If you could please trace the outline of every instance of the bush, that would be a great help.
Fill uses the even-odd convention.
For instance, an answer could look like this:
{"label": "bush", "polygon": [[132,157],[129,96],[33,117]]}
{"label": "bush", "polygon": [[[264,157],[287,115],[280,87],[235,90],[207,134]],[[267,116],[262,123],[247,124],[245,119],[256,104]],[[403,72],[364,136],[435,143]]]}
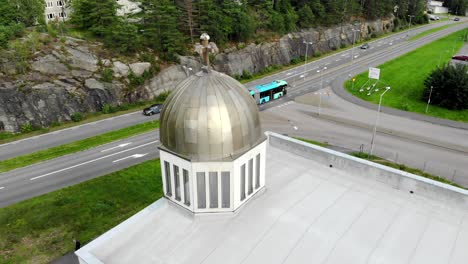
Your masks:
{"label": "bush", "polygon": [[116,108],[111,105],[107,103],[103,104],[101,111],[103,114],[107,114],[116,112],[117,110]]}
{"label": "bush", "polygon": [[305,58],[304,56],[298,56],[300,57],[293,58],[290,63],[291,64],[298,64],[304,62]]}
{"label": "bush", "polygon": [[242,79],[248,79],[252,78],[252,74],[248,71],[244,69],[242,73]]}
{"label": "bush", "polygon": [[101,80],[105,82],[110,82],[108,83],[112,82],[113,78],[113,75],[114,73],[112,68],[104,68],[106,69],[102,70],[101,75]]}
{"label": "bush", "polygon": [[320,57],[322,55],[320,51],[316,51],[314,54],[314,57]]}
{"label": "bush", "polygon": [[[468,109],[468,66],[466,65],[456,64],[458,65],[446,65],[433,71],[425,81],[424,83],[426,87],[423,94],[422,99],[423,101],[427,102],[429,98],[429,94],[431,94],[431,103],[448,109],[457,110],[461,110]],[[432,88],[432,94],[431,91],[431,86]]]}
{"label": "bush", "polygon": [[76,112],[71,115],[71,120],[75,122],[79,122],[83,120],[84,119],[83,115],[79,112]]}
{"label": "bush", "polygon": [[134,88],[135,87],[137,87],[143,85],[145,81],[145,78],[142,76],[138,76],[136,75],[131,71],[128,76],[129,82],[130,82],[130,86]]}
{"label": "bush", "polygon": [[164,102],[169,95],[170,95],[170,91],[165,91],[167,92],[164,92],[158,95],[155,99],[156,102]]}
{"label": "bush", "polygon": [[34,127],[31,125],[33,124],[27,123],[20,126],[20,132],[23,133],[28,133],[34,131]]}

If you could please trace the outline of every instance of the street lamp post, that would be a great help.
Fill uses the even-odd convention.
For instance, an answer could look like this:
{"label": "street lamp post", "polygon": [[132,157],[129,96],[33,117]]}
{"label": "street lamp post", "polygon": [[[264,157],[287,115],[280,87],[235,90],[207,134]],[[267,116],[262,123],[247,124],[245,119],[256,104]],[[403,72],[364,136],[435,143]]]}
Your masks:
{"label": "street lamp post", "polygon": [[373,152],[374,145],[376,133],[377,126],[378,126],[380,110],[381,110],[381,106],[382,98],[385,93],[391,89],[389,86],[385,88],[387,89],[380,95],[380,96],[378,108],[376,120],[373,131],[373,133],[371,141],[371,145],[370,149],[369,158],[372,156]]}
{"label": "street lamp post", "polygon": [[409,26],[409,31],[411,28],[411,21],[413,17],[416,17],[413,15],[407,15],[410,17]]}
{"label": "street lamp post", "polygon": [[351,67],[353,66],[354,56],[354,52],[355,38],[356,32],[360,32],[360,30],[358,30],[352,29],[353,33],[353,42],[351,56]]}
{"label": "street lamp post", "polygon": [[322,70],[318,70],[316,71],[321,74],[320,75],[321,82],[319,96],[319,101],[318,114],[320,117],[321,111],[321,91],[323,88],[323,71],[324,71],[328,68],[324,66]]}
{"label": "street lamp post", "polygon": [[425,113],[427,113],[429,104],[430,104],[431,96],[433,88],[433,86],[430,87],[430,92],[428,100],[425,111]]}
{"label": "street lamp post", "polygon": [[308,42],[304,40],[303,43],[306,44],[305,60],[304,65],[304,73],[303,75],[305,80],[306,72],[307,56],[308,54],[308,45],[311,44],[312,46],[313,42]]}

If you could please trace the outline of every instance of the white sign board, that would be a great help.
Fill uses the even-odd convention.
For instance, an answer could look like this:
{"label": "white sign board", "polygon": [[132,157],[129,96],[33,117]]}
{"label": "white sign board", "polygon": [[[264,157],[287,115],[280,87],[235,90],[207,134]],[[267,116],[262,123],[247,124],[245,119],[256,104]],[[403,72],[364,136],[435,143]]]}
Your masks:
{"label": "white sign board", "polygon": [[380,76],[380,69],[371,67],[369,69],[369,73],[368,77],[372,79],[376,79],[378,80]]}

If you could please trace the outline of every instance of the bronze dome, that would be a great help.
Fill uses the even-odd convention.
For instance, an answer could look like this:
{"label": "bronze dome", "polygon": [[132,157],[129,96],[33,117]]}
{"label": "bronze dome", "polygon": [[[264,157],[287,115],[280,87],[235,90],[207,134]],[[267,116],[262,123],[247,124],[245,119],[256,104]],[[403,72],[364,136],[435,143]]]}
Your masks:
{"label": "bronze dome", "polygon": [[248,91],[241,83],[225,74],[214,71],[204,70],[191,76],[179,84],[167,99],[160,116],[160,136],[162,147],[175,154],[190,160],[200,161],[231,160],[248,151],[263,140],[259,118],[258,107]]}

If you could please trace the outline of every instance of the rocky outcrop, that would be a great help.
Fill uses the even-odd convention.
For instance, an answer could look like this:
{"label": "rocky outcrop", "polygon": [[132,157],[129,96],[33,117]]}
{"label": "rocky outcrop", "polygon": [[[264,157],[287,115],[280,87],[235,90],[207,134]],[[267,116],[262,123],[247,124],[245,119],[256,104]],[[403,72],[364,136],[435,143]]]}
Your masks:
{"label": "rocky outcrop", "polygon": [[[180,57],[180,64],[167,67],[140,87],[130,86],[127,77],[131,71],[138,77],[151,68],[151,63],[137,61],[125,62],[111,58],[99,57],[95,50],[99,45],[68,37],[64,43],[54,42],[46,50],[36,53],[29,62],[30,70],[20,75],[15,67],[15,63],[11,55],[0,59],[0,130],[17,131],[24,125],[49,126],[55,122],[69,121],[74,113],[99,112],[104,104],[116,105],[122,103],[150,99],[175,88],[178,83],[201,69],[198,57]],[[352,43],[353,39],[353,28],[360,28],[360,34],[356,39],[369,37],[373,34],[380,34],[393,29],[392,21],[379,21],[363,23],[357,26],[345,25],[332,28],[322,28],[306,30],[285,35],[275,42],[249,45],[242,49],[229,49],[216,56],[213,67],[232,76],[241,74],[245,71],[252,73],[259,72],[269,66],[290,64],[291,60],[306,55],[304,40],[314,43],[308,47],[307,56],[312,56],[318,52],[324,53]],[[113,81],[102,77],[104,70],[113,69]],[[100,79],[106,79],[106,83]]]}
{"label": "rocky outcrop", "polygon": [[115,61],[113,64],[113,67],[114,77],[124,77],[128,76],[129,70],[130,70],[129,66],[119,61]]}
{"label": "rocky outcrop", "polygon": [[149,70],[151,66],[152,65],[148,62],[140,62],[138,63],[134,63],[129,65],[130,70],[137,76],[142,76],[144,72]]}
{"label": "rocky outcrop", "polygon": [[293,58],[297,58],[306,54],[306,46],[302,41],[312,42],[313,44],[308,46],[307,55],[309,57],[319,53],[324,53],[339,49],[340,47],[352,45],[354,36],[352,29],[359,29],[360,31],[356,36],[356,41],[369,38],[375,36],[391,31],[393,28],[392,18],[387,20],[378,20],[370,22],[366,22],[356,25],[352,25],[348,24],[331,28],[314,28],[285,35],[276,42],[257,44],[251,44],[244,48],[239,50],[235,49],[229,50],[216,56],[214,64],[215,69],[226,73],[232,76],[238,75],[242,75],[244,70],[250,73],[255,73],[261,71],[271,65],[282,65],[289,64]]}

